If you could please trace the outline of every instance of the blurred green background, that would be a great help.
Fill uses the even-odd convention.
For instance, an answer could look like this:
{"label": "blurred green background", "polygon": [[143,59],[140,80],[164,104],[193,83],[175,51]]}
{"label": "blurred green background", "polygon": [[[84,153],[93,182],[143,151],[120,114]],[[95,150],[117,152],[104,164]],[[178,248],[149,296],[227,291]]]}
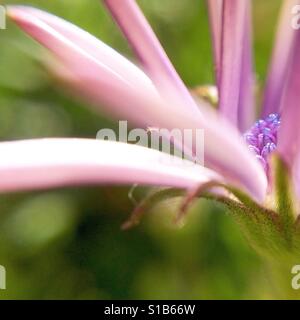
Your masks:
{"label": "blurred green background", "polygon": [[[134,207],[128,196],[129,187],[90,187],[86,188],[71,188],[31,193],[5,194],[0,195],[0,264],[5,266],[7,271],[7,290],[0,290],[0,299],[146,299],[246,299],[273,298],[274,291],[269,281],[267,269],[253,250],[249,247],[235,222],[221,207],[202,199],[191,211],[184,227],[175,227],[172,222],[177,202],[170,201],[157,205],[143,220],[140,226],[126,232],[120,230],[120,226]],[[6,30],[0,30],[0,140],[40,137],[95,137],[98,130],[104,127],[115,127],[114,122],[90,111],[87,106],[64,92],[45,71],[36,59],[41,53],[41,48],[9,22]],[[175,66],[186,83],[191,87],[201,84],[213,84],[211,49],[206,7],[204,0],[139,0],[140,4]],[[47,0],[18,1],[1,1],[5,4],[20,3],[33,5],[49,11],[71,21],[92,33],[131,59],[133,55],[108,13],[98,0]],[[255,54],[258,84],[262,85],[265,77],[280,4],[280,0],[255,0],[254,4]],[[142,190],[137,190],[137,199],[142,197]]]}

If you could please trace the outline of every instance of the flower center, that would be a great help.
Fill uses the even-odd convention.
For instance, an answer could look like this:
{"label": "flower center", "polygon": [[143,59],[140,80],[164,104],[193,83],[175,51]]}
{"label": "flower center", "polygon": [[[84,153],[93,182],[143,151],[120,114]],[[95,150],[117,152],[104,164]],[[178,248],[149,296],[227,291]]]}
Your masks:
{"label": "flower center", "polygon": [[279,114],[271,114],[264,119],[259,120],[244,134],[244,138],[250,150],[254,153],[257,158],[262,164],[266,172],[268,171],[268,162],[267,162],[269,154],[276,149],[277,145],[277,135],[279,127],[281,122]]}

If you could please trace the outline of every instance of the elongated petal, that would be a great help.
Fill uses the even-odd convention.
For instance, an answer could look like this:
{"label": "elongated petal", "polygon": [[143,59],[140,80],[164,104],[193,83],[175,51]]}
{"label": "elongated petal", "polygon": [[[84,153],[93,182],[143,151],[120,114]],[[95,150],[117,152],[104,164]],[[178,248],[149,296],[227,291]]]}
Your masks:
{"label": "elongated petal", "polygon": [[[109,111],[119,118],[129,120],[138,125],[168,129],[193,130],[203,129],[205,136],[205,164],[213,168],[225,176],[232,183],[244,189],[260,201],[264,199],[266,188],[266,178],[262,168],[247,148],[234,128],[224,123],[217,117],[206,113],[204,117],[198,113],[190,112],[180,101],[162,100],[159,95],[151,90],[147,90],[138,83],[133,87],[131,81],[125,78],[89,53],[82,49],[80,44],[73,43],[62,34],[38,17],[19,8],[12,7],[8,11],[9,15],[28,33],[48,48],[58,60],[60,66],[64,68],[60,70],[75,89],[92,99],[97,108],[107,106]],[[194,138],[185,148],[190,148],[192,155],[196,147],[197,142]]]}
{"label": "elongated petal", "polygon": [[295,5],[300,4],[300,0],[285,0],[283,3],[278,26],[273,53],[266,84],[262,114],[263,118],[264,117],[272,113],[279,113],[281,110],[282,103],[281,103],[286,81],[290,66],[294,39],[295,35],[295,31],[292,27],[291,23],[293,18],[292,10]]}
{"label": "elongated petal", "polygon": [[9,14],[15,16],[19,13],[23,12],[32,15],[47,24],[57,32],[70,41],[78,46],[90,55],[100,61],[112,70],[134,85],[138,82],[142,83],[146,90],[153,90],[153,85],[150,79],[136,66],[113,49],[89,33],[73,24],[54,15],[32,7],[26,6],[14,6],[9,8]]}
{"label": "elongated petal", "polygon": [[245,23],[248,0],[231,0],[229,1],[224,1],[223,6],[222,40],[221,55],[221,66],[220,83],[219,87],[220,89],[220,101],[219,105],[220,111],[229,121],[235,125],[238,125],[238,113],[242,65],[243,41],[245,34]]}
{"label": "elongated petal", "polygon": [[[252,29],[251,22],[252,10],[250,1],[247,1],[247,4],[244,30],[241,67],[240,89],[238,111],[238,126],[241,131],[244,132],[252,125],[255,119],[254,87],[253,63],[252,60]],[[220,87],[221,42],[222,20],[222,16],[223,0],[207,0],[211,28],[215,68],[215,77],[217,81],[218,87]]]}
{"label": "elongated petal", "polygon": [[[72,81],[71,85],[81,94],[87,97],[99,108],[99,104],[110,107],[105,110],[109,113],[119,117],[126,118],[138,125],[150,125],[145,108],[150,106],[151,102],[154,106],[156,100],[160,99],[159,94],[145,74],[130,62],[98,40],[86,32],[71,24],[59,18],[36,9],[30,7],[18,6],[9,6],[7,12],[10,17],[26,32],[50,50],[58,61],[52,66],[55,66],[55,72],[65,76],[67,81]],[[186,112],[186,105],[176,103],[176,106],[181,108]],[[63,70],[59,70],[56,66],[63,66]],[[144,103],[146,99],[150,99],[149,104]],[[171,99],[168,103],[172,104]]]}
{"label": "elongated petal", "polygon": [[136,3],[135,0],[124,0],[120,1],[112,0],[103,0],[126,37],[130,43],[147,72],[156,85],[159,91],[163,94],[167,94],[168,97],[172,96],[176,99],[178,99],[194,111],[199,112],[198,108],[190,94],[177,73],[146,19]]}
{"label": "elongated petal", "polygon": [[254,95],[255,81],[253,71],[252,41],[252,9],[250,1],[247,0],[247,6],[244,32],[243,45],[241,74],[240,85],[240,91],[238,113],[238,126],[241,132],[246,132],[253,124],[255,120],[255,102]]}
{"label": "elongated petal", "polygon": [[[86,50],[94,45],[90,40],[90,36],[84,36],[84,31],[79,31],[75,26],[73,31],[72,26],[52,16],[48,16],[30,8],[13,6],[8,8],[8,14],[21,28],[51,51],[59,62],[68,71],[76,85],[80,86],[82,92],[85,91],[87,95],[97,96],[97,102],[105,105],[109,105],[109,112],[123,116],[127,114],[131,116],[130,120],[136,123],[141,123],[145,124],[146,120],[142,109],[139,113],[133,112],[138,106],[143,107],[142,100],[144,95],[158,99],[158,94],[151,82],[143,72],[139,70],[128,61],[113,51],[104,46],[99,45],[98,50]],[[47,22],[51,19],[51,25]],[[70,40],[75,38],[76,42]],[[111,61],[108,60],[111,55]]]}
{"label": "elongated petal", "polygon": [[158,151],[139,146],[116,142],[85,139],[39,139],[0,143],[1,158],[0,163],[0,191],[12,191],[74,185],[89,184],[131,184],[135,183],[147,185],[168,186],[183,188],[194,188],[199,184],[215,179],[222,180],[219,176],[210,170],[197,165],[190,165],[175,163],[171,157]]}
{"label": "elongated petal", "polygon": [[219,83],[220,70],[221,50],[221,38],[222,16],[222,12],[223,0],[207,0],[207,4],[211,31],[213,51],[214,56],[215,74],[215,78],[218,85]]}
{"label": "elongated petal", "polygon": [[294,45],[292,49],[292,53],[290,70],[286,80],[287,82],[285,92],[282,101],[282,107],[281,126],[279,130],[278,143],[278,150],[287,163],[293,168],[295,160],[298,154],[300,154],[300,125],[299,127],[300,119],[300,57],[300,32],[295,30],[295,38]]}

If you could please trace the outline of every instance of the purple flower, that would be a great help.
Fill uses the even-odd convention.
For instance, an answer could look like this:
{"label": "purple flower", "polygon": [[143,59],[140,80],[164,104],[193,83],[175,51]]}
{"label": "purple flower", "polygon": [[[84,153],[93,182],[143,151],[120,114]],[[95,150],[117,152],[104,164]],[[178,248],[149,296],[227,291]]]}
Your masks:
{"label": "purple flower", "polygon": [[[219,97],[218,113],[208,109],[203,101],[196,102],[178,75],[144,16],[134,0],[103,0],[105,4],[120,27],[133,49],[142,67],[138,67],[96,38],[75,26],[57,17],[34,8],[21,6],[8,6],[8,14],[22,29],[52,52],[54,59],[48,63],[52,71],[71,86],[78,94],[88,99],[97,110],[106,106],[105,112],[113,116],[130,120],[133,124],[145,127],[191,129],[205,129],[205,168],[198,165],[190,167],[165,165],[159,160],[162,154],[156,151],[123,143],[82,139],[51,139],[0,143],[0,189],[4,191],[40,188],[82,183],[137,183],[173,187],[199,191],[208,186],[212,196],[224,202],[228,201],[237,208],[242,205],[244,210],[267,211],[269,219],[280,217],[280,211],[274,198],[279,187],[275,180],[282,175],[288,177],[291,188],[300,189],[299,179],[300,163],[298,157],[300,134],[299,122],[300,118],[300,33],[290,27],[291,7],[300,1],[288,0],[284,2],[268,77],[261,114],[257,118],[253,91],[254,81],[252,64],[251,25],[251,2],[246,0],[207,0],[211,24],[215,66],[215,75]],[[275,179],[268,171],[273,168],[269,158],[276,148],[278,152],[279,163]],[[232,193],[224,195],[213,187],[222,186]],[[191,142],[183,147],[192,153],[196,146]],[[291,195],[293,203],[298,205],[298,198]]]}
{"label": "purple flower", "polygon": [[267,174],[269,171],[268,162],[270,154],[276,149],[277,145],[277,133],[280,127],[280,116],[277,114],[271,114],[263,120],[258,120],[244,136],[245,140],[248,145],[250,150],[254,153],[257,158],[262,164]]}

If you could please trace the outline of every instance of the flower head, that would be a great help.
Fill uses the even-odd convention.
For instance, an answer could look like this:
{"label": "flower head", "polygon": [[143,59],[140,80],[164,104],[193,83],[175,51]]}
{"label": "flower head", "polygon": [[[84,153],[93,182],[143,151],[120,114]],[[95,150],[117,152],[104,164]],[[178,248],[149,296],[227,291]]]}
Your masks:
{"label": "flower head", "polygon": [[[106,106],[106,112],[113,116],[126,118],[133,123],[146,127],[192,129],[202,128],[205,133],[205,169],[197,164],[192,170],[182,167],[166,167],[157,161],[158,152],[137,146],[130,146],[118,143],[82,140],[51,140],[5,143],[0,144],[0,152],[6,156],[0,159],[0,170],[3,177],[0,182],[0,190],[16,190],[82,182],[105,183],[140,183],[188,189],[193,196],[205,194],[226,204],[234,212],[253,224],[261,224],[260,237],[266,238],[269,233],[275,233],[289,242],[294,232],[294,209],[298,204],[298,198],[293,195],[293,190],[299,190],[298,180],[293,178],[299,174],[300,110],[298,106],[300,92],[298,75],[300,71],[300,33],[292,29],[288,21],[291,8],[299,0],[288,0],[284,2],[268,77],[261,114],[256,122],[251,35],[251,3],[247,0],[208,0],[213,42],[215,67],[215,77],[219,95],[218,112],[209,109],[203,101],[196,102],[174,68],[147,21],[134,0],[103,0],[131,45],[142,67],[138,67],[93,36],[60,18],[31,7],[13,6],[8,8],[8,15],[26,32],[52,52],[54,60],[48,61],[50,69],[81,95],[88,99],[95,108]],[[183,148],[192,154],[195,148],[193,141],[187,141]],[[268,159],[277,148],[276,165]],[[19,154],[26,146],[31,153],[21,158]],[[118,148],[123,154],[131,153],[123,158],[115,159]],[[52,153],[60,151],[60,157],[47,157],[47,150]],[[40,153],[39,145],[45,148],[45,153]],[[219,192],[220,187],[225,188],[227,192]]]}

